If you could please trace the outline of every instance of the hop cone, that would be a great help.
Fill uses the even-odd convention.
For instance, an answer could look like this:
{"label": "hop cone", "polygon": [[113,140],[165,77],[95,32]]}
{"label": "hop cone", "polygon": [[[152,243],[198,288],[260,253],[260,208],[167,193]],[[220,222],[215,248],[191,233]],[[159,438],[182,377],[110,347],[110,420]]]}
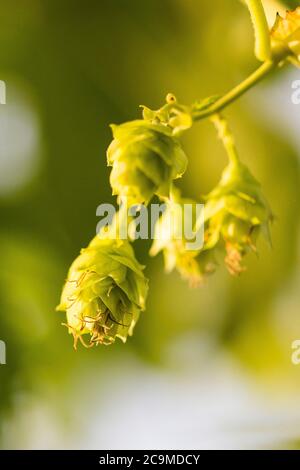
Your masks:
{"label": "hop cone", "polygon": [[117,336],[125,343],[128,335],[132,335],[134,327],[139,317],[140,312],[144,310],[148,287],[148,282],[144,276],[141,265],[137,261],[130,243],[126,240],[117,240],[106,237],[101,237],[96,236],[87,248],[82,250],[80,254],[71,266],[68,275],[57,310],[66,311],[68,332],[73,334],[75,349],[78,339],[85,345],[82,335],[88,334],[91,336],[89,346],[96,344],[112,344]]}
{"label": "hop cone", "polygon": [[155,230],[155,239],[150,250],[150,256],[156,256],[159,252],[163,252],[165,267],[166,271],[170,272],[176,269],[184,279],[188,280],[191,286],[195,287],[202,283],[205,276],[211,273],[215,270],[215,263],[212,251],[207,251],[206,248],[193,250],[187,249],[188,242],[184,236],[184,226],[185,218],[183,215],[183,208],[184,204],[191,204],[193,209],[189,214],[193,220],[188,222],[188,227],[196,226],[195,201],[188,199],[181,199],[178,192],[175,197],[173,191],[173,199],[168,201],[166,210],[156,223]]}
{"label": "hop cone", "polygon": [[112,127],[114,139],[110,145],[107,152],[108,165],[112,167],[110,182],[113,190],[113,194],[127,198],[129,204],[147,203],[156,194],[163,197],[167,197],[169,193],[171,181],[181,176],[185,171],[187,163],[187,158],[176,138],[172,134],[172,130],[166,126],[161,124],[153,124],[143,120],[137,120],[122,124],[118,126],[114,125]]}
{"label": "hop cone", "polygon": [[216,188],[206,197],[207,202],[205,206],[205,219],[207,227],[205,233],[205,241],[207,248],[212,248],[216,247],[219,241],[223,240],[225,244],[226,254],[225,262],[230,273],[234,275],[241,273],[244,269],[241,263],[245,254],[251,250],[256,251],[256,240],[260,232],[263,232],[267,239],[270,240],[269,233],[269,224],[272,219],[272,215],[268,205],[263,196],[260,185],[251,174],[245,165],[238,161],[236,162],[231,162],[224,171],[220,182]]}
{"label": "hop cone", "polygon": [[292,61],[295,65],[300,66],[300,6],[295,9],[295,10],[287,12],[285,18],[281,17],[278,13],[276,21],[271,31],[271,35],[274,49],[277,47],[281,48],[285,48],[289,56],[290,61]]}

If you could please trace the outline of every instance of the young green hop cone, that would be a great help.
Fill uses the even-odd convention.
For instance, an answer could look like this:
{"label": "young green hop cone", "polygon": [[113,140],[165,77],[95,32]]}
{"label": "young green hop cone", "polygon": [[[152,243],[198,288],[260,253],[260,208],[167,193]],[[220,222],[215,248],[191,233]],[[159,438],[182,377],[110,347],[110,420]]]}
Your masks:
{"label": "young green hop cone", "polygon": [[165,125],[159,123],[155,124],[142,120],[135,120],[119,125],[111,125],[114,139],[107,150],[107,157],[108,165],[112,167],[110,178],[113,194],[127,199],[129,205],[133,204],[148,203],[155,194],[162,197],[168,197],[172,180],[181,177],[186,170],[187,158],[178,141],[172,134],[172,129]]}
{"label": "young green hop cone", "polygon": [[261,231],[271,244],[270,238],[269,225],[273,218],[271,211],[262,193],[260,185],[250,172],[247,167],[237,160],[229,163],[222,175],[221,180],[215,189],[206,197],[205,212],[205,243],[208,248],[215,248],[222,239],[224,243],[226,251],[225,261],[227,268],[232,275],[237,275],[246,269],[242,265],[242,259],[251,250],[256,252],[256,240]]}
{"label": "young green hop cone", "polygon": [[272,49],[276,57],[277,52],[280,56],[281,53],[287,57],[294,65],[300,67],[300,5],[295,10],[286,12],[286,16],[283,18],[278,14],[274,25],[271,31]]}
{"label": "young green hop cone", "polygon": [[[101,237],[97,235],[91,242],[87,248],[82,250],[71,266],[68,275],[57,310],[66,312],[67,321],[66,325],[73,336],[75,350],[79,338],[84,345],[89,347],[95,344],[112,344],[118,337],[125,343],[128,335],[132,335],[134,327],[139,317],[141,311],[145,310],[145,304],[148,288],[148,282],[143,273],[143,268],[137,261],[130,243],[126,240],[118,240],[105,236],[101,232]],[[82,335],[90,335],[89,345],[83,339]]]}
{"label": "young green hop cone", "polygon": [[[195,201],[185,198],[181,198],[179,192],[172,192],[172,198],[167,201],[165,211],[156,223],[155,228],[154,241],[149,252],[151,256],[156,256],[159,252],[163,252],[165,268],[168,273],[175,269],[180,273],[183,279],[188,280],[191,287],[197,287],[202,284],[205,277],[214,272],[216,265],[213,250],[207,251],[201,244],[201,248],[197,249],[190,249],[189,244],[192,241],[185,238],[184,226],[191,227],[196,234],[197,224],[196,205]],[[184,204],[192,206],[192,211],[184,212]]]}

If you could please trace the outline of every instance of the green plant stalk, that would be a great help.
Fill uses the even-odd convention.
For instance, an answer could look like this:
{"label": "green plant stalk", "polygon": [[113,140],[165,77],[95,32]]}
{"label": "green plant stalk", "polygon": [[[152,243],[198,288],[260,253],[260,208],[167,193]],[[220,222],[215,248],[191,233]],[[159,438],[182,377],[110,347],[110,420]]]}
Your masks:
{"label": "green plant stalk", "polygon": [[278,66],[277,62],[273,61],[267,61],[260,66],[255,72],[225,95],[215,102],[213,105],[202,111],[197,112],[197,111],[193,113],[193,120],[196,121],[206,118],[212,115],[217,113],[225,108],[230,104],[236,100],[246,92],[254,86],[264,78],[272,71]]}
{"label": "green plant stalk", "polygon": [[250,11],[255,31],[256,41],[255,49],[257,57],[263,62],[260,67],[242,82],[226,94],[205,109],[192,112],[192,117],[194,121],[204,119],[221,111],[239,98],[263,79],[279,66],[283,66],[290,53],[289,49],[285,44],[275,45],[271,43],[271,37],[264,10],[261,0],[245,0]]}
{"label": "green plant stalk", "polygon": [[264,9],[261,0],[245,0],[245,1],[250,13],[253,25],[255,36],[255,54],[258,59],[263,62],[267,61],[271,59],[271,47],[270,34],[268,25]]}
{"label": "green plant stalk", "polygon": [[219,114],[216,114],[211,117],[211,120],[215,126],[219,137],[222,142],[227,153],[229,159],[232,164],[236,164],[239,160],[234,138],[232,133],[229,127],[227,120]]}

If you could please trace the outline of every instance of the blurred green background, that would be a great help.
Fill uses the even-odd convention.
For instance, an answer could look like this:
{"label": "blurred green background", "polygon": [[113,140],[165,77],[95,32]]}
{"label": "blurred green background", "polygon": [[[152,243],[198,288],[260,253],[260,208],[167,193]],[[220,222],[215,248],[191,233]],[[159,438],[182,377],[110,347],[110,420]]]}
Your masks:
{"label": "blurred green background", "polygon": [[[190,290],[177,274],[165,275],[161,257],[150,260],[146,254],[150,244],[136,242],[138,259],[147,265],[146,272],[151,281],[147,309],[126,345],[73,350],[71,338],[63,326],[64,316],[55,311],[69,264],[94,235],[97,222],[96,207],[103,202],[112,202],[105,152],[112,136],[108,125],[140,117],[139,103],[157,109],[171,91],[184,103],[228,90],[258,66],[253,54],[253,32],[246,8],[237,0],[88,0],[84,2],[77,0],[1,0],[0,59],[0,79],[7,83],[7,104],[0,106],[0,337],[7,344],[7,365],[0,365],[0,447],[5,448],[258,448],[300,447],[300,412],[299,405],[300,367],[291,363],[291,342],[300,338],[299,198],[300,194],[300,108],[291,103],[291,82],[300,77],[300,72],[289,67],[266,81],[227,110],[242,158],[260,181],[276,215],[273,231],[273,250],[261,244],[259,258],[249,256],[248,270],[241,278],[233,279],[222,268],[199,290]],[[184,136],[183,142],[190,161],[188,170],[180,186],[186,195],[196,198],[209,191],[219,179],[226,157],[210,123],[202,121]],[[265,0],[271,23],[279,3]],[[291,8],[299,3],[286,2]]]}

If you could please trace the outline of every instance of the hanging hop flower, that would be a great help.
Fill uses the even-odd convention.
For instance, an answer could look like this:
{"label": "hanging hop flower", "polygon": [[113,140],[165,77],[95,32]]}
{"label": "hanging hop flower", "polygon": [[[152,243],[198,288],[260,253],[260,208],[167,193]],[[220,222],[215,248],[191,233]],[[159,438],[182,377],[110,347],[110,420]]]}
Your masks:
{"label": "hanging hop flower", "polygon": [[135,120],[119,125],[111,125],[114,139],[107,150],[107,157],[108,165],[112,167],[110,181],[114,195],[127,198],[128,204],[148,203],[155,194],[162,197],[168,197],[172,180],[181,177],[186,170],[187,158],[178,141],[172,134],[172,130],[167,126],[159,123],[155,124],[142,120]]}
{"label": "hanging hop flower", "polygon": [[[93,239],[87,248],[82,250],[81,253],[71,266],[68,275],[57,310],[66,311],[67,321],[66,325],[73,336],[75,350],[78,339],[86,346],[91,346],[95,344],[112,344],[118,336],[124,343],[128,335],[132,335],[134,327],[139,317],[140,312],[144,310],[148,287],[148,282],[143,273],[143,268],[137,261],[130,243],[126,240],[118,240],[110,238],[109,234],[105,235],[102,233]],[[84,342],[82,335],[90,334],[90,341],[88,345]]]}
{"label": "hanging hop flower", "polygon": [[300,65],[300,6],[292,11],[287,11],[285,18],[282,17],[278,14],[274,25],[271,31],[272,46],[275,57],[277,53],[287,56],[290,61],[295,65],[299,67]]}
{"label": "hanging hop flower", "polygon": [[[171,198],[167,201],[165,210],[161,217],[157,221],[155,226],[154,241],[150,250],[150,256],[156,256],[159,252],[163,252],[165,268],[168,273],[176,269],[180,273],[183,278],[189,281],[190,286],[195,287],[199,286],[203,281],[204,277],[215,271],[215,262],[212,250],[208,251],[203,246],[203,227],[201,227],[201,220],[200,213],[196,209],[197,206],[195,201],[180,197],[180,192],[173,189]],[[201,246],[194,249],[191,246],[190,233],[187,239],[186,228],[191,233],[195,234]]]}
{"label": "hanging hop flower", "polygon": [[220,182],[214,190],[206,197],[205,214],[205,243],[207,248],[215,248],[221,240],[224,242],[226,251],[225,263],[229,271],[232,275],[237,275],[245,270],[241,263],[244,256],[250,251],[256,251],[256,243],[257,237],[261,231],[270,243],[269,225],[273,217],[270,209],[262,193],[260,185],[252,175],[246,166],[238,160],[234,162],[230,162],[224,171]]}

